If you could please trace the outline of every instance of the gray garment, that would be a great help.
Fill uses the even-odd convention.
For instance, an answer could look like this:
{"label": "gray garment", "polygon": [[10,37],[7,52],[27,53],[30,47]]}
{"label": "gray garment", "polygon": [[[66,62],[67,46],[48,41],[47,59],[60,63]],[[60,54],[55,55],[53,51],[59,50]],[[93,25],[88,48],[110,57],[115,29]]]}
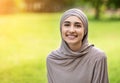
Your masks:
{"label": "gray garment", "polygon": [[[81,10],[77,9],[71,9],[67,11],[66,11],[63,15],[61,19],[60,26],[65,19],[66,18],[72,15],[79,17],[83,23],[84,24],[85,32],[83,39],[81,49],[76,52],[72,51],[64,40],[62,38],[62,42],[60,48],[57,48],[59,49],[53,51],[48,55],[47,60],[47,67],[48,83],[109,83],[108,78],[107,65],[106,56],[104,52],[97,48],[92,45],[89,44],[87,38],[88,40],[88,23],[87,18],[83,12]],[[61,30],[61,27],[60,28]]]}
{"label": "gray garment", "polygon": [[84,54],[84,56],[67,58],[67,54],[65,58],[64,58],[60,56],[64,55],[64,54],[57,52],[59,51],[54,51],[48,55],[50,56],[47,57],[47,61],[48,77],[48,83],[109,83],[108,78],[107,66],[106,57],[103,51],[100,50],[94,47],[92,47],[88,50],[90,51],[86,54]]}

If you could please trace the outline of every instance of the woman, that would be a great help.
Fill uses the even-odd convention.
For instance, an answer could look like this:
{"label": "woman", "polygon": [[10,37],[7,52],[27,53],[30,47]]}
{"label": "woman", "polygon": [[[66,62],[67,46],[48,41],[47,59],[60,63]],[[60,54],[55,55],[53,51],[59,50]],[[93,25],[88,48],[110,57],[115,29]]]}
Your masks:
{"label": "woman", "polygon": [[74,9],[70,9],[65,12],[64,13],[61,19],[60,24],[60,28],[62,40],[60,48],[56,50],[51,52],[47,58],[48,82],[49,83],[109,83],[108,78],[107,66],[106,57],[105,53],[101,50],[88,43],[88,21],[86,16],[81,10],[73,8]]}

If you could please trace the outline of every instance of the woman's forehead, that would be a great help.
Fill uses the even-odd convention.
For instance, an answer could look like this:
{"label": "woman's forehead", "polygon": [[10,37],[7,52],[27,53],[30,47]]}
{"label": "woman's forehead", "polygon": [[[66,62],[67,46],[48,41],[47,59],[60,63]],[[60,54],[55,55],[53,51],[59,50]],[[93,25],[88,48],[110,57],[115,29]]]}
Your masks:
{"label": "woman's forehead", "polygon": [[77,22],[82,23],[81,19],[79,17],[75,16],[71,16],[67,17],[64,21],[65,22]]}

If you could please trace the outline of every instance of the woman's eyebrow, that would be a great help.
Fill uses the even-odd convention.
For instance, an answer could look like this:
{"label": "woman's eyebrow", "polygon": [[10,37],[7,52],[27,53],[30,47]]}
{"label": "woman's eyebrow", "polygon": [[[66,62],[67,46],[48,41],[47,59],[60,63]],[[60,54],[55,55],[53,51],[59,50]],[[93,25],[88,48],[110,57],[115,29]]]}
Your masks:
{"label": "woman's eyebrow", "polygon": [[75,22],[75,24],[83,24],[80,22]]}
{"label": "woman's eyebrow", "polygon": [[[80,22],[74,22],[74,24],[83,24]],[[72,23],[69,21],[64,21],[64,23]]]}
{"label": "woman's eyebrow", "polygon": [[64,23],[70,23],[70,21],[64,21]]}

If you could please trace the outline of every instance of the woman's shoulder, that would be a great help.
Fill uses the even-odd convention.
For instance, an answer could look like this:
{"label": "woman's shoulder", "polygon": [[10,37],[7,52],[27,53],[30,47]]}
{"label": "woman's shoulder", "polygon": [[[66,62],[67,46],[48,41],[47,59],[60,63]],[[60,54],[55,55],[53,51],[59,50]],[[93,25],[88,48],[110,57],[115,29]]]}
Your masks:
{"label": "woman's shoulder", "polygon": [[48,56],[59,54],[57,53],[59,52],[58,49],[55,49],[51,51],[48,53]]}
{"label": "woman's shoulder", "polygon": [[60,54],[58,49],[53,49],[55,50],[50,51],[48,54],[47,58],[54,58],[58,56]]}
{"label": "woman's shoulder", "polygon": [[98,60],[102,59],[106,59],[107,58],[105,52],[99,48],[95,47],[91,47],[93,48],[90,50],[91,57],[93,57],[95,59],[100,59]]}
{"label": "woman's shoulder", "polygon": [[47,62],[52,61],[50,60],[54,57],[54,53],[53,55],[54,51],[53,50],[49,52],[47,58],[46,56]]}

